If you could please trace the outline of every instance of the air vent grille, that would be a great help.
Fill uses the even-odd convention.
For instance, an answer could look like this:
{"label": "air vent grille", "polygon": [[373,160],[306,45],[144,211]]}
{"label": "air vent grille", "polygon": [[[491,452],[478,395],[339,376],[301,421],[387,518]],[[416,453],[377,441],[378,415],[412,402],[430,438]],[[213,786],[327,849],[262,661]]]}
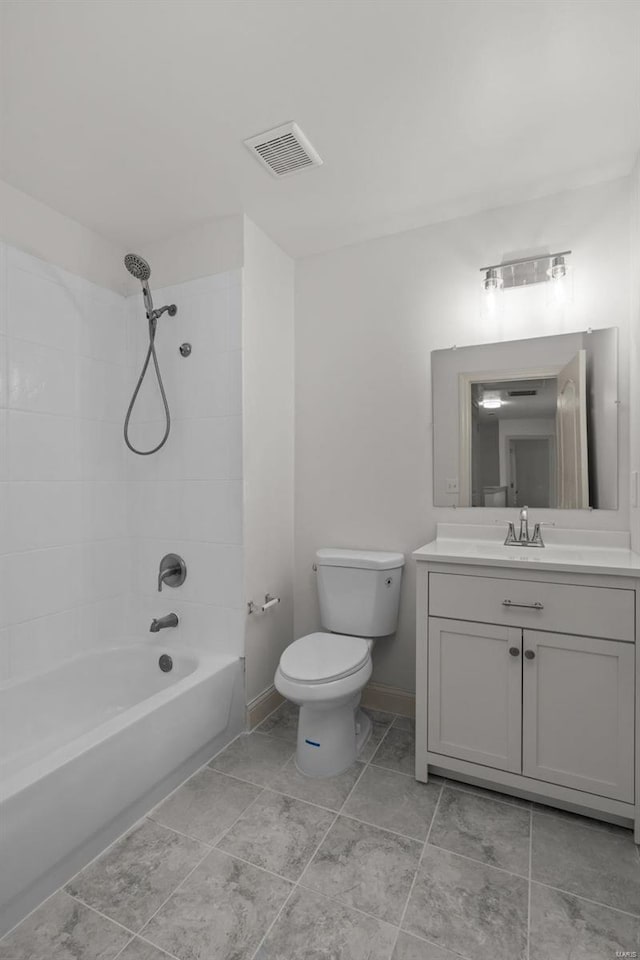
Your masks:
{"label": "air vent grille", "polygon": [[294,123],[288,123],[244,141],[246,145],[257,158],[272,174],[278,178],[299,172],[313,166],[320,166],[323,161],[298,126]]}

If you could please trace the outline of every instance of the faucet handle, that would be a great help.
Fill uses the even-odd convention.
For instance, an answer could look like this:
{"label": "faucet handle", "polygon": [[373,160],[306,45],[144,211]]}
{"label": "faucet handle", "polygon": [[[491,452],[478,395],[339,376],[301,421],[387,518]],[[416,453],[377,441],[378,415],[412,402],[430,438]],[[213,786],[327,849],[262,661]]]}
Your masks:
{"label": "faucet handle", "polygon": [[534,523],[534,528],[532,536],[530,540],[530,544],[533,545],[544,547],[544,543],[541,532],[541,526],[539,522]]}
{"label": "faucet handle", "polygon": [[555,522],[551,521],[541,521],[535,523],[533,533],[531,540],[531,545],[544,547],[545,545],[542,535],[542,530],[540,529],[544,526],[556,526]]}
{"label": "faucet handle", "polygon": [[518,538],[516,537],[514,524],[512,521],[508,521],[508,529],[506,539],[505,537],[504,545],[516,544],[520,542]]}

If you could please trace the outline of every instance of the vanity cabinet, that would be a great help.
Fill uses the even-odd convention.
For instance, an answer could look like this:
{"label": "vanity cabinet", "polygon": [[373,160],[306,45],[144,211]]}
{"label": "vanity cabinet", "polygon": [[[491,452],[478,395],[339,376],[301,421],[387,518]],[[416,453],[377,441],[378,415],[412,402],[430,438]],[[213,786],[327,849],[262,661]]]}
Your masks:
{"label": "vanity cabinet", "polygon": [[634,799],[634,648],[632,644],[595,638],[525,630],[523,634],[522,690],[523,746],[522,771],[525,776],[632,803]]}
{"label": "vanity cabinet", "polygon": [[502,626],[435,618],[429,618],[428,665],[429,749],[435,753],[458,758],[491,767],[517,772],[521,771],[521,698],[522,694],[521,655],[522,641],[521,630]]}
{"label": "vanity cabinet", "polygon": [[634,648],[628,643],[429,617],[428,634],[429,729],[428,748],[433,752],[622,800],[633,802]]}
{"label": "vanity cabinet", "polygon": [[416,777],[425,781],[431,771],[598,816],[636,821],[636,839],[640,841],[640,806],[636,781],[636,724],[638,716],[636,670],[636,613],[638,606],[638,579],[562,572],[527,569],[456,564],[430,558],[418,563],[416,750]]}

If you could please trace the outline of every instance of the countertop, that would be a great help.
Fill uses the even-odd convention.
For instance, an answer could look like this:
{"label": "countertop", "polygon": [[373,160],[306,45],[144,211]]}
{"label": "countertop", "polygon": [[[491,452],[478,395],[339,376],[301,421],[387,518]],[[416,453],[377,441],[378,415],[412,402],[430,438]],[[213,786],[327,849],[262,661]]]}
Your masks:
{"label": "countertop", "polygon": [[513,569],[529,569],[617,576],[640,577],[640,555],[630,550],[628,533],[615,532],[543,529],[543,536],[546,544],[544,548],[529,548],[516,545],[504,546],[505,529],[496,526],[438,523],[436,539],[415,551],[412,556],[418,561],[474,565],[488,565]]}

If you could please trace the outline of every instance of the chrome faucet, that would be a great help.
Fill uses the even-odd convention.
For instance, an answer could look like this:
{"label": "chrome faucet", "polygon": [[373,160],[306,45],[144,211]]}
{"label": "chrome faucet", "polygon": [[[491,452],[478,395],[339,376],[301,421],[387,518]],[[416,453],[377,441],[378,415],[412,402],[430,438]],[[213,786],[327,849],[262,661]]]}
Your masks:
{"label": "chrome faucet", "polygon": [[521,508],[519,516],[520,525],[519,528],[519,542],[529,542],[530,540],[528,520],[528,508],[526,505]]}
{"label": "chrome faucet", "polygon": [[521,508],[519,516],[519,531],[516,537],[514,522],[508,522],[508,530],[506,538],[504,542],[505,545],[514,545],[526,547],[537,547],[541,548],[545,546],[542,536],[541,529],[541,523],[535,523],[532,535],[530,532],[529,525],[528,512],[529,508],[526,505]]}
{"label": "chrome faucet", "polygon": [[170,613],[157,619],[153,619],[150,626],[150,632],[156,633],[165,628],[172,627],[174,628],[178,626],[179,620],[178,616],[174,613]]}

